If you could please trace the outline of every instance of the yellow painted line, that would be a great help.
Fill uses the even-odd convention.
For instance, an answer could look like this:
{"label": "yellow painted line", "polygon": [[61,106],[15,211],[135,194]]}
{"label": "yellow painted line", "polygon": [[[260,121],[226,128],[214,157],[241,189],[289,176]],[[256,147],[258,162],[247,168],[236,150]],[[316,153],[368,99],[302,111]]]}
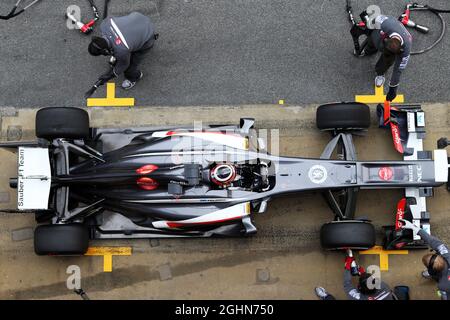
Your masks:
{"label": "yellow painted line", "polygon": [[382,246],[374,246],[374,247],[368,250],[358,252],[361,254],[365,255],[369,255],[378,254],[379,256],[379,260],[380,270],[383,271],[388,271],[389,267],[389,256],[390,254],[399,255],[406,255],[410,252],[407,250],[383,250]]}
{"label": "yellow painted line", "polygon": [[112,255],[104,255],[104,272],[112,272]]}
{"label": "yellow painted line", "polygon": [[[373,95],[355,95],[355,102],[358,102],[370,104],[383,103],[385,100],[386,96],[384,93],[384,88],[382,87],[378,87],[374,86],[375,90],[375,94]],[[404,95],[400,94],[398,94],[396,98],[391,102],[395,103],[404,103]]]}
{"label": "yellow painted line", "polygon": [[107,85],[107,91],[106,98],[87,98],[87,106],[90,107],[129,107],[135,105],[135,98],[115,98],[115,83],[109,82]]}
{"label": "yellow painted line", "polygon": [[119,256],[129,256],[133,253],[131,247],[89,247],[87,252],[84,254],[87,256],[103,256],[104,260],[104,272],[112,272],[112,258],[114,255]]}
{"label": "yellow painted line", "polygon": [[86,255],[93,255],[91,256],[98,255],[108,255],[106,254],[113,255],[131,255],[132,251],[132,247],[89,247],[87,252]]}

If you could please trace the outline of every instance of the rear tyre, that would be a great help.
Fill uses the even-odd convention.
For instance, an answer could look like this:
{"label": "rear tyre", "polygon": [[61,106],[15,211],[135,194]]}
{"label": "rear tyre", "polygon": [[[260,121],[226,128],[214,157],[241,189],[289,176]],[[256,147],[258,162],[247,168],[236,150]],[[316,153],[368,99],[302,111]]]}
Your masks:
{"label": "rear tyre", "polygon": [[362,130],[370,127],[370,110],[368,105],[362,103],[352,102],[347,103],[332,103],[319,106],[316,112],[316,123],[318,128],[322,130]]}
{"label": "rear tyre", "polygon": [[39,138],[44,138],[50,140],[57,138],[80,139],[87,138],[89,135],[89,118],[88,113],[84,110],[79,108],[63,107],[50,107],[48,108],[44,108],[39,110],[36,115],[36,136]]}
{"label": "rear tyre", "polygon": [[84,225],[78,224],[53,225],[49,224],[47,225],[40,225],[35,229],[34,238],[34,243],[35,253],[38,255],[82,255],[87,252],[89,241],[89,237],[88,228]]}
{"label": "rear tyre", "polygon": [[376,240],[376,235],[374,226],[370,223],[364,221],[354,220],[349,220],[345,221],[337,221],[328,223],[323,225],[320,232],[320,236],[321,244],[324,249],[331,250],[348,249],[346,248],[364,250],[374,247]]}

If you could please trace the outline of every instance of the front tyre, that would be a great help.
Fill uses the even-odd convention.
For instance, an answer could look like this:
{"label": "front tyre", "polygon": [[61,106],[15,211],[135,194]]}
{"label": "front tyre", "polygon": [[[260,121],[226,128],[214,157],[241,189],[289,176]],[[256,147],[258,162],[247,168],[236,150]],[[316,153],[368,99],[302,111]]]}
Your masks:
{"label": "front tyre", "polygon": [[335,250],[346,249],[365,250],[374,246],[376,241],[376,235],[374,226],[369,222],[357,220],[345,220],[343,221],[336,221],[324,224],[321,228],[320,233],[321,246],[327,250]]}
{"label": "front tyre", "polygon": [[316,113],[316,121],[317,127],[321,130],[367,130],[370,126],[370,110],[368,105],[362,103],[352,102],[347,103],[335,103],[325,104],[318,107]]}

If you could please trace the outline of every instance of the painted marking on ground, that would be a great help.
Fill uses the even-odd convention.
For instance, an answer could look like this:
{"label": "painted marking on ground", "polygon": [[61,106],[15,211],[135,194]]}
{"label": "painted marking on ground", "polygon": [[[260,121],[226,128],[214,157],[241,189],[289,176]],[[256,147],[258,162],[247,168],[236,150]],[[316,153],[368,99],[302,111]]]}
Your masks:
{"label": "painted marking on ground", "polygon": [[135,98],[115,98],[115,83],[109,82],[107,85],[107,89],[106,98],[87,98],[87,106],[90,107],[130,107],[135,105]]}
{"label": "painted marking on ground", "polygon": [[[355,102],[367,103],[368,104],[384,103],[386,96],[384,93],[384,88],[382,87],[376,87],[375,85],[375,94],[373,95],[355,95]],[[400,94],[398,94],[396,98],[391,102],[395,103],[404,103],[404,95]]]}
{"label": "painted marking on ground", "polygon": [[104,272],[112,272],[112,257],[115,256],[130,256],[132,253],[132,248],[130,247],[89,247],[87,252],[84,254],[87,256],[103,256],[104,260]]}
{"label": "painted marking on ground", "polygon": [[379,260],[380,270],[383,271],[388,271],[389,267],[389,255],[392,254],[402,255],[406,255],[410,252],[407,250],[385,250],[380,246],[374,246],[374,247],[368,250],[358,252],[361,254],[366,255],[378,254],[379,256]]}

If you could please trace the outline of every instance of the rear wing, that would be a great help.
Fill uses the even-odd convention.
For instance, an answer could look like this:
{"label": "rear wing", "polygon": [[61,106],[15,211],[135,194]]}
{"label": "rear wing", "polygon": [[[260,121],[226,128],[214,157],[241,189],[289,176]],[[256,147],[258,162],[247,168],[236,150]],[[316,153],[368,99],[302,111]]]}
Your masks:
{"label": "rear wing", "polygon": [[17,152],[18,160],[17,196],[18,195],[17,204],[18,210],[47,210],[51,186],[51,172],[49,156],[49,152],[47,148],[31,147],[19,147]]}

